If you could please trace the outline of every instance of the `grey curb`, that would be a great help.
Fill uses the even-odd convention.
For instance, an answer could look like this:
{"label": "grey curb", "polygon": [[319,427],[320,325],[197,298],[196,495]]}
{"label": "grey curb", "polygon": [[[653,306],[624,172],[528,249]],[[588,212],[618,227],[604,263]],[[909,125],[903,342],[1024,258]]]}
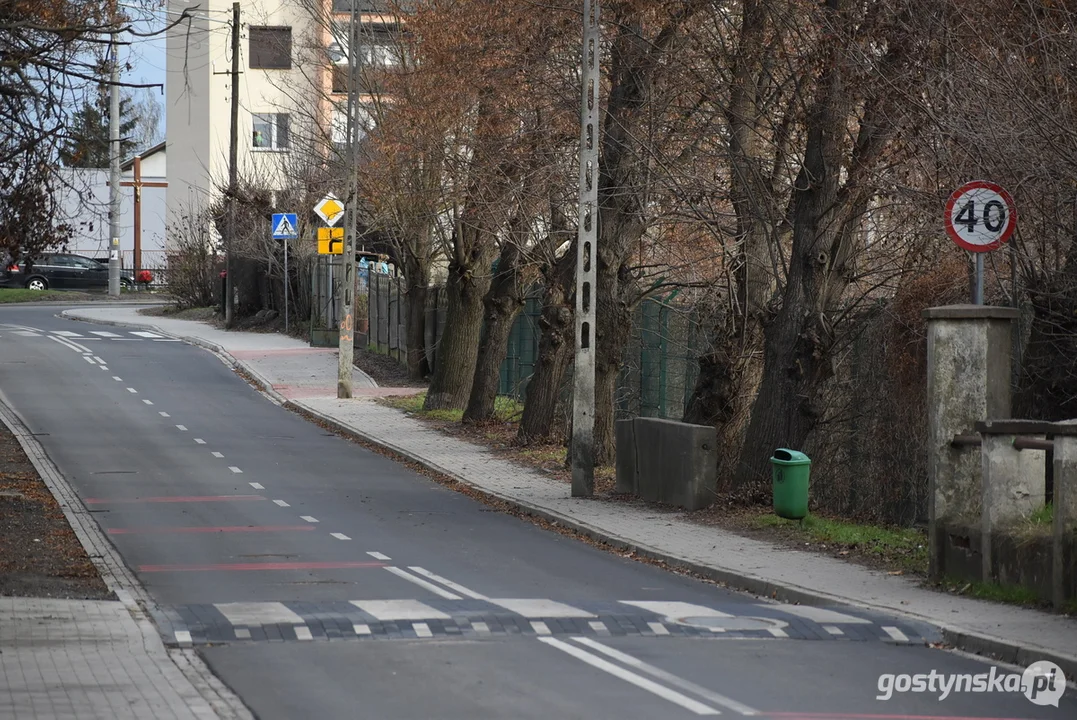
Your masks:
{"label": "grey curb", "polygon": [[[150,655],[172,662],[191,684],[191,691],[219,717],[228,720],[253,720],[253,716],[240,699],[218,680],[197,656],[181,654],[166,648],[145,608],[155,608],[155,603],[127,567],[112,543],[101,530],[78,494],[48,456],[41,445],[29,431],[25,423],[0,389],[0,421],[11,431],[46,486],[61,508],[67,521],[107,586],[124,606],[139,630],[143,646]],[[204,706],[193,711],[207,710]]]}
{"label": "grey curb", "polygon": [[[312,417],[344,434],[387,450],[430,471],[447,477],[485,496],[503,502],[521,513],[559,524],[583,536],[649,560],[662,562],[671,567],[684,570],[735,589],[783,602],[817,606],[837,603],[929,623],[940,629],[946,642],[959,650],[992,658],[1004,663],[1026,665],[1038,660],[1049,660],[1059,665],[1068,678],[1077,678],[1077,655],[1066,655],[1036,647],[1022,646],[1000,638],[973,632],[947,623],[889,606],[859,602],[847,598],[774,581],[747,573],[679,558],[578,521],[569,516],[520,501],[480,486],[452,471],[385,440],[367,434],[307,406],[285,398],[272,389],[273,385],[246,364],[234,358],[217,345],[196,338],[178,337],[151,326],[156,331],[206,348],[217,354],[227,363],[251,375],[268,395],[285,408]],[[130,323],[86,320],[103,324],[122,326]]]}

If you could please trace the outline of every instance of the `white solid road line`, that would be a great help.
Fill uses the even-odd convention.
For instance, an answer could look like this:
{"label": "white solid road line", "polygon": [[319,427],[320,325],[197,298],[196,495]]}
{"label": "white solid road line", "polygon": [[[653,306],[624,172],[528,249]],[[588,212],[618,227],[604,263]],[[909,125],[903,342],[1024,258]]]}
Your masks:
{"label": "white solid road line", "polygon": [[[49,338],[54,341],[68,348],[81,353],[81,350],[73,343],[61,337],[58,337],[54,335],[50,335]],[[86,349],[86,353],[90,353],[90,351]]]}
{"label": "white solid road line", "polygon": [[730,698],[667,672],[634,657],[609,647],[590,638],[573,636],[573,640],[628,666],[657,678],[672,685],[711,702],[743,715],[750,716],[758,715],[759,711]]}
{"label": "white solid road line", "polygon": [[586,663],[692,712],[698,715],[712,716],[721,714],[719,710],[697,701],[685,695],[605,660],[593,654],[552,637],[539,637],[538,640]]}
{"label": "white solid road line", "polygon": [[291,507],[288,503],[283,500],[273,500],[274,503],[281,507]]}
{"label": "white solid road line", "polygon": [[160,411],[159,414],[162,417],[167,418],[171,417],[168,412]]}
{"label": "white solid road line", "polygon": [[98,356],[94,355],[93,358],[98,364],[104,365],[106,364],[104,360]]}
{"label": "white solid road line", "polygon": [[909,639],[901,630],[894,626],[882,626],[882,630],[894,640],[898,642],[908,642]]}
{"label": "white solid road line", "polygon": [[260,490],[264,490],[265,489],[263,485],[259,483],[255,482],[250,482],[249,485],[254,489]]}
{"label": "white solid road line", "polygon": [[221,453],[217,451],[212,451],[211,453],[214,457],[218,458],[222,458],[224,457],[223,453]]}
{"label": "white solid road line", "polygon": [[312,516],[306,515],[299,517],[307,523],[320,523],[317,519]]}
{"label": "white solid road line", "polygon": [[473,599],[486,600],[487,597],[429,571],[421,567],[409,566],[409,570],[437,582],[462,595]]}
{"label": "white solid road line", "polygon": [[343,533],[335,532],[330,534],[331,536],[339,540],[346,541],[352,539]]}
{"label": "white solid road line", "polygon": [[458,595],[448,591],[408,572],[400,568],[386,565],[384,569],[396,575],[436,594],[446,599],[456,600],[463,599]]}
{"label": "white solid road line", "polygon": [[368,551],[366,554],[376,559],[386,561],[391,560],[390,557],[382,553],[374,551]]}

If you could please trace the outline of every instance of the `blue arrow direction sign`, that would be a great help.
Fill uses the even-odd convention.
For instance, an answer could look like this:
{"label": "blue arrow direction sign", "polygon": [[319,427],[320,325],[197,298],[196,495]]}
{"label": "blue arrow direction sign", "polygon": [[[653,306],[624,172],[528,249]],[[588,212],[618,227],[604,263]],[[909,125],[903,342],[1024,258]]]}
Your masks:
{"label": "blue arrow direction sign", "polygon": [[272,238],[276,240],[293,239],[298,236],[297,229],[297,213],[276,213],[272,215]]}

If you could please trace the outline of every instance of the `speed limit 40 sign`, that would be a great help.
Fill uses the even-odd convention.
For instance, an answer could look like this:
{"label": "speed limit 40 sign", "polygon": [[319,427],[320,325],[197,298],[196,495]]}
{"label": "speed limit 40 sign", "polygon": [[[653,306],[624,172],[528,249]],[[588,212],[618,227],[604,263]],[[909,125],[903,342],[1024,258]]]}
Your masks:
{"label": "speed limit 40 sign", "polygon": [[945,216],[947,233],[958,246],[972,252],[987,252],[997,249],[1010,238],[1016,226],[1017,214],[1012,197],[998,184],[985,181],[975,181],[964,184],[952,194],[947,202]]}

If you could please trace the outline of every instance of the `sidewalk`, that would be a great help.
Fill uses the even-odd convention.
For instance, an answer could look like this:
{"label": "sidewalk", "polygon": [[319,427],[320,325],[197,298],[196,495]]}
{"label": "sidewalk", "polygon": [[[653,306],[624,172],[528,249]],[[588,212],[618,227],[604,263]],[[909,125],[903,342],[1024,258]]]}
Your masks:
{"label": "sidewalk", "polygon": [[0,717],[51,720],[142,720],[146,718],[169,720],[247,719],[252,717],[236,696],[218,681],[192,650],[167,650],[145,610],[147,600],[138,584],[73,491],[0,393],[0,421],[12,431],[47,487],[59,503],[71,527],[117,600],[94,600],[0,597]]}
{"label": "sidewalk", "polygon": [[[213,349],[229,356],[288,407],[307,413],[347,433],[383,447],[529,513],[546,518],[613,545],[693,571],[736,588],[789,602],[812,604],[844,603],[928,621],[941,629],[949,643],[962,650],[987,654],[1022,667],[1040,659],[1051,659],[1061,666],[1071,680],[1077,675],[1077,621],[1035,610],[993,603],[931,591],[902,576],[894,576],[826,556],[798,551],[689,521],[681,515],[605,501],[570,498],[568,486],[495,455],[487,449],[446,435],[366,397],[338,401],[334,389],[322,392],[305,365],[302,371],[281,352],[281,343],[305,344],[273,335],[221,332],[204,323],[139,316],[130,308],[93,308],[64,312],[67,317],[98,322],[147,326]],[[403,394],[415,389],[371,388],[368,395]],[[325,371],[330,379],[336,376],[335,359]],[[293,389],[291,396],[279,388]]]}

